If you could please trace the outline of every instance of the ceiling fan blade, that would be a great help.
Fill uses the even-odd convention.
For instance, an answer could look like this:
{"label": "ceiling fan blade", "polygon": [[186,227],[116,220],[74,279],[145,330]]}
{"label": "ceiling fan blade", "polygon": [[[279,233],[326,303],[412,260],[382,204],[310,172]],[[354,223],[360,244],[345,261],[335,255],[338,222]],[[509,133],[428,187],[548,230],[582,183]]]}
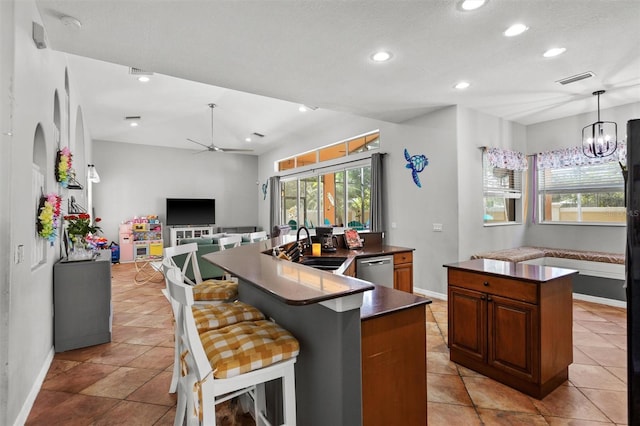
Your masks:
{"label": "ceiling fan blade", "polygon": [[211,151],[208,149],[204,149],[206,150],[200,150],[196,152],[192,153],[192,154],[196,155],[194,154],[202,154],[200,153]]}
{"label": "ceiling fan blade", "polygon": [[224,152],[253,152],[253,150],[251,149],[243,149],[227,148],[223,148],[217,147],[219,151]]}
{"label": "ceiling fan blade", "polygon": [[211,146],[205,145],[197,141],[187,138],[188,141],[195,143],[204,147],[208,149],[212,147],[209,147]]}

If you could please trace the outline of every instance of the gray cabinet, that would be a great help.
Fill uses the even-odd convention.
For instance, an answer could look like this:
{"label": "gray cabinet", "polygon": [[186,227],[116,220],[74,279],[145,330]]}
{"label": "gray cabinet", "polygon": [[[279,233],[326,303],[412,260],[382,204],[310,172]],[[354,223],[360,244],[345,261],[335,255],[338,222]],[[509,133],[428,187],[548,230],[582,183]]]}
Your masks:
{"label": "gray cabinet", "polygon": [[99,257],[94,260],[69,262],[64,259],[54,265],[54,345],[56,353],[73,349],[105,343],[111,341],[111,255],[110,250],[102,250]]}

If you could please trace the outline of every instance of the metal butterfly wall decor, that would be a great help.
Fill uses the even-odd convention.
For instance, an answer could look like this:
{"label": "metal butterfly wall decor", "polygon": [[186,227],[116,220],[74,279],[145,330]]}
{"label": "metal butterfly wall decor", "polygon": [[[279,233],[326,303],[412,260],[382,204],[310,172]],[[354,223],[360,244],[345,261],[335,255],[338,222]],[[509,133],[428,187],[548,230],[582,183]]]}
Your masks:
{"label": "metal butterfly wall decor", "polygon": [[266,200],[267,191],[268,187],[268,178],[263,185],[262,183],[262,186],[263,200]]}

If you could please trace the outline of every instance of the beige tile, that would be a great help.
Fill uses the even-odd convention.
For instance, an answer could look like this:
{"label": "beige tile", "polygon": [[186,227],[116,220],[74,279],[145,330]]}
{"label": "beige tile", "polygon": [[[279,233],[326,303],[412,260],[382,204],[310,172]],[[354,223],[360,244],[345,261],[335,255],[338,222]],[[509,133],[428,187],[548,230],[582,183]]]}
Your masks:
{"label": "beige tile", "polygon": [[443,337],[439,335],[429,335],[427,339],[427,352],[440,352],[448,354],[449,350],[447,346]]}
{"label": "beige tile", "polygon": [[626,367],[627,363],[627,355],[626,351],[616,347],[612,348],[579,346],[579,349],[590,358],[594,360],[603,366],[620,367]]}
{"label": "beige tile", "polygon": [[138,368],[120,367],[120,368],[81,391],[80,393],[90,395],[114,398],[123,399],[157,375],[158,371],[148,369]]}
{"label": "beige tile", "polygon": [[537,414],[537,410],[533,404],[531,398],[524,394],[507,386],[488,378],[478,377],[463,377],[463,380],[474,405],[480,408],[484,408],[498,410]]}
{"label": "beige tile", "polygon": [[478,413],[484,425],[525,426],[531,425],[532,426],[548,426],[547,422],[542,415],[536,414],[521,413],[486,409],[478,409]]}
{"label": "beige tile", "polygon": [[591,389],[583,389],[582,391],[590,401],[604,413],[609,419],[617,424],[623,424],[627,422],[627,391],[615,391]]}
{"label": "beige tile", "polygon": [[578,420],[582,420],[609,421],[606,417],[579,389],[569,386],[560,386],[542,400],[533,400],[533,403],[540,413],[546,417],[555,417]]}
{"label": "beige tile", "polygon": [[581,347],[584,346],[594,346],[612,348],[616,346],[609,342],[601,336],[593,332],[590,331],[586,332],[573,332],[573,345]]}
{"label": "beige tile", "polygon": [[172,373],[169,371],[163,371],[127,397],[127,400],[147,403],[152,404],[158,404],[168,406],[173,406],[176,402],[176,394],[168,394]]}
{"label": "beige tile", "polygon": [[599,334],[626,335],[626,328],[621,327],[619,324],[607,321],[608,322],[594,321],[575,321],[574,323],[581,325],[588,330]]}
{"label": "beige tile", "polygon": [[436,402],[460,405],[471,406],[472,404],[464,384],[460,376],[454,375],[444,375],[427,373],[427,400],[430,402]]}
{"label": "beige tile", "polygon": [[577,364],[594,365],[599,365],[596,361],[587,356],[579,347],[575,346],[573,348],[573,363]]}
{"label": "beige tile", "polygon": [[456,364],[450,361],[449,354],[442,352],[427,352],[427,372],[432,373],[438,374],[459,375],[458,370]]}
{"label": "beige tile", "polygon": [[436,426],[443,425],[477,426],[482,425],[482,423],[473,407],[467,407],[458,405],[434,402],[428,402],[428,424]]}
{"label": "beige tile", "polygon": [[594,421],[582,419],[579,420],[575,419],[570,419],[557,417],[545,416],[547,423],[551,426],[598,426],[615,425],[615,423],[607,421]]}
{"label": "beige tile", "polygon": [[165,347],[153,347],[127,364],[127,366],[132,367],[161,370],[165,369],[173,364],[174,360],[174,349]]}
{"label": "beige tile", "polygon": [[131,401],[120,401],[117,405],[112,408],[103,415],[96,419],[93,425],[96,426],[121,425],[152,425],[166,414],[170,408],[165,406],[152,404],[147,404]]}
{"label": "beige tile", "polygon": [[613,390],[622,391],[626,390],[626,385],[618,378],[613,374],[601,366],[597,366],[576,364],[571,364],[569,367],[569,379],[576,387],[606,390]]}
{"label": "beige tile", "polygon": [[618,378],[624,383],[626,384],[628,379],[627,374],[627,368],[626,366],[624,367],[605,367],[606,370],[610,372]]}

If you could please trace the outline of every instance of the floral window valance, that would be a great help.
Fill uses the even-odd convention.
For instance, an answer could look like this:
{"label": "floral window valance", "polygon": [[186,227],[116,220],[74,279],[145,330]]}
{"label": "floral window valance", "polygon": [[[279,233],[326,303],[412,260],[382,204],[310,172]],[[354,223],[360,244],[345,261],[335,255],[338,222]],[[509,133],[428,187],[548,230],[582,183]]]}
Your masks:
{"label": "floral window valance", "polygon": [[522,152],[512,151],[500,148],[487,148],[487,156],[489,163],[493,167],[517,171],[522,171],[528,168],[527,158]]}
{"label": "floral window valance", "polygon": [[538,169],[546,169],[601,164],[616,161],[626,166],[626,141],[619,141],[616,151],[612,156],[593,158],[585,156],[581,147],[575,147],[558,150],[542,152],[537,154],[537,165]]}

